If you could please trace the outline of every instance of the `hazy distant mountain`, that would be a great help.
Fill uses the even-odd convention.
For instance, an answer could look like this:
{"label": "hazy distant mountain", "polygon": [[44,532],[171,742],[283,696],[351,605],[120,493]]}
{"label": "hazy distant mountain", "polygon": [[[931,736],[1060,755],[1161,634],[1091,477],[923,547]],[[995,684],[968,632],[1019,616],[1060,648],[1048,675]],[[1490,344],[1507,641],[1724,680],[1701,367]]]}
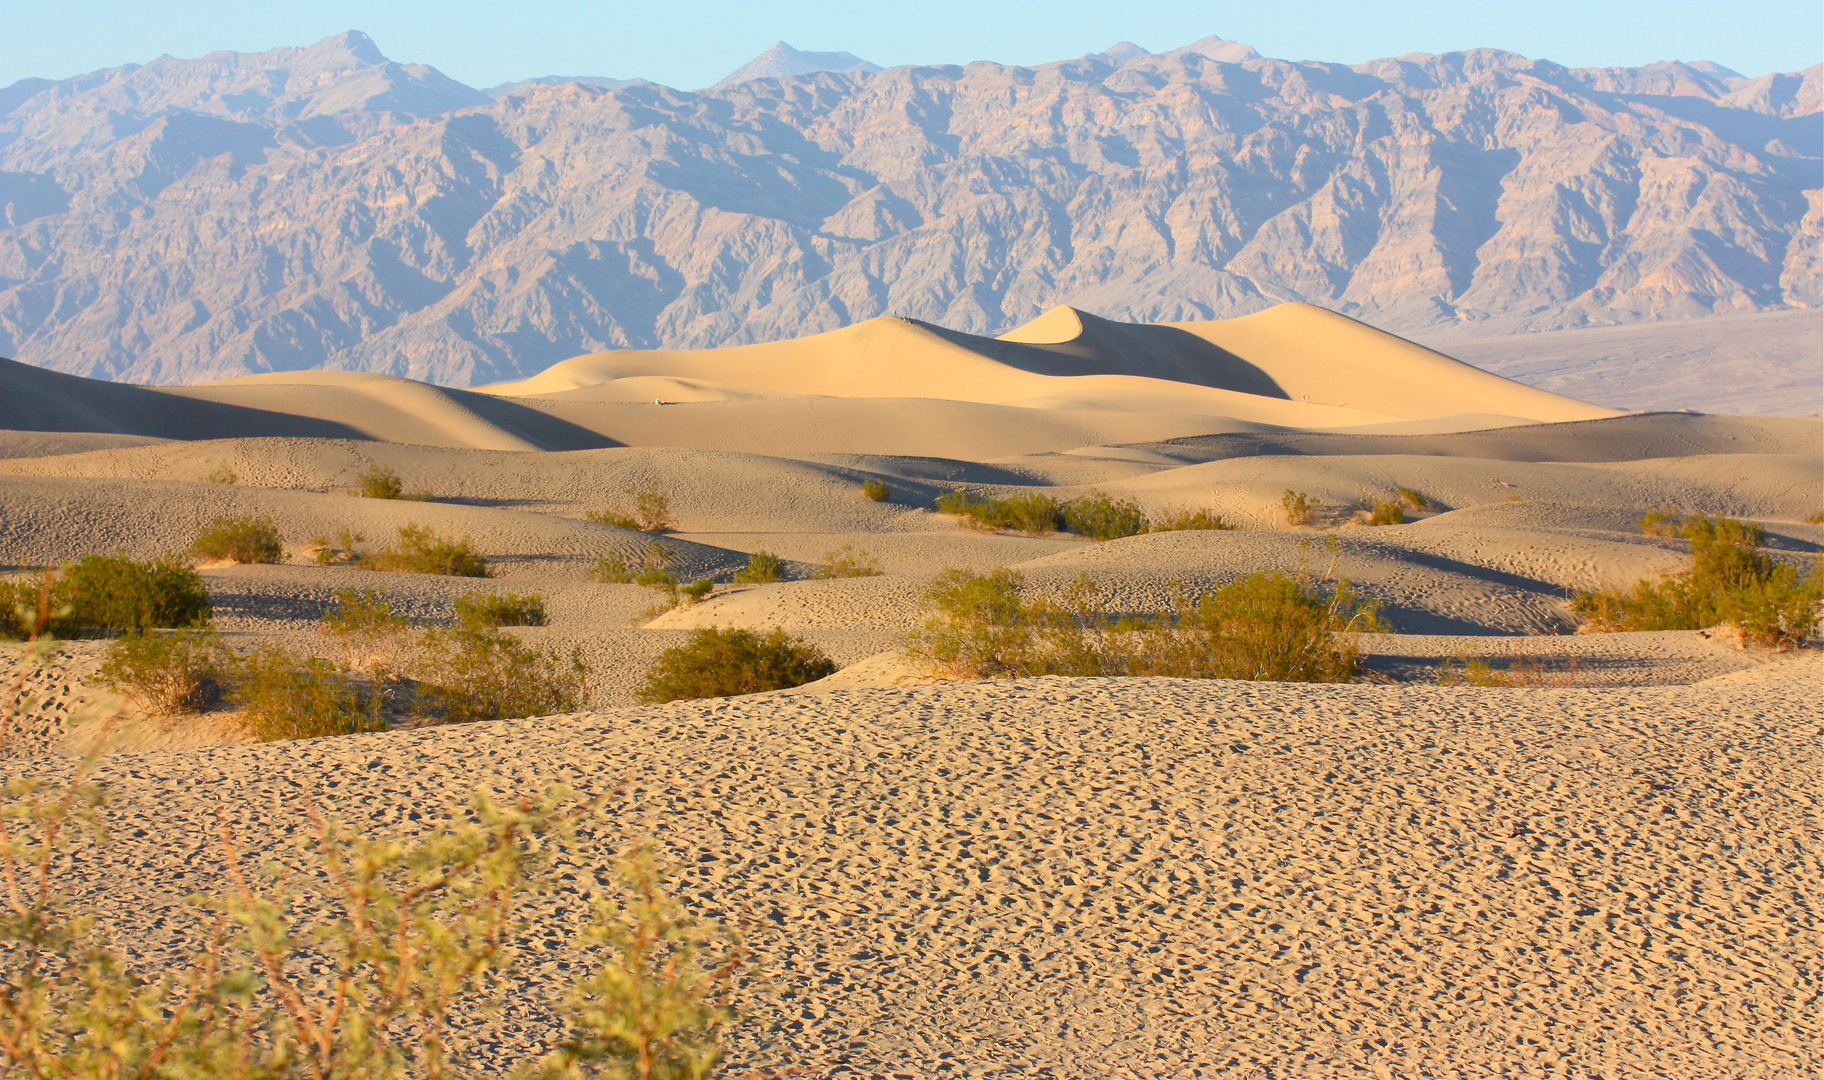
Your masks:
{"label": "hazy distant mountain", "polygon": [[1154,56],[1136,47],[1030,69],[990,64],[767,76],[704,92],[535,80],[497,101],[424,67],[393,64],[352,32],[303,48],[158,62],[0,90],[0,354],[73,373],[164,382],[316,366],[378,370],[456,384],[519,377],[565,357],[607,347],[690,347],[792,337],[890,313],[992,334],[1066,301],[1113,318],[1151,321],[1229,316],[1300,298],[1398,330],[1502,332],[1820,304],[1824,195],[1820,69],[1750,78],[1704,63],[1576,70],[1489,49],[1348,65],[1272,60],[1218,37]]}
{"label": "hazy distant mountain", "polygon": [[713,89],[721,90],[754,79],[787,77],[825,72],[852,73],[875,73],[884,69],[847,52],[815,52],[798,50],[780,40],[717,83]]}
{"label": "hazy distant mountain", "polygon": [[624,79],[584,76],[546,76],[499,84],[482,90],[488,97],[496,100],[524,90],[532,86],[558,86],[572,82],[599,89],[613,90],[631,86],[651,85],[650,81],[640,78]]}

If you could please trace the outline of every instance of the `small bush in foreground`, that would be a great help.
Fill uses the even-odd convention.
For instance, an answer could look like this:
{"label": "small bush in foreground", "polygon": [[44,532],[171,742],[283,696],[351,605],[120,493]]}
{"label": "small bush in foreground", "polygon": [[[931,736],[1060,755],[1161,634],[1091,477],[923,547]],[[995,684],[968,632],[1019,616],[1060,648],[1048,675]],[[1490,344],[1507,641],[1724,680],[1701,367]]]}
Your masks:
{"label": "small bush in foreground", "polygon": [[385,726],[379,714],[380,699],[352,678],[349,669],[320,658],[300,658],[277,646],[266,645],[244,660],[231,698],[244,709],[243,722],[248,733],[261,741],[315,738],[382,730]]}
{"label": "small bush in foreground", "polygon": [[738,583],[749,584],[773,583],[785,580],[782,561],[774,554],[764,550],[758,550],[753,553],[745,567],[733,575],[733,580]]}
{"label": "small bush in foreground", "polygon": [[1147,516],[1138,504],[1130,499],[1114,499],[1099,490],[1092,490],[1084,495],[1062,504],[1058,511],[1066,527],[1071,531],[1097,541],[1104,541],[1131,536],[1146,532],[1148,527]]}
{"label": "small bush in foreground", "polygon": [[1699,514],[1687,518],[1681,531],[1691,546],[1692,568],[1657,582],[1642,580],[1630,588],[1576,593],[1572,607],[1597,631],[1619,631],[1700,629],[1725,623],[1740,627],[1748,641],[1768,647],[1787,647],[1804,643],[1817,633],[1820,601],[1824,599],[1824,562],[1815,562],[1805,574],[1759,550],[1766,537],[1761,525]]}
{"label": "small bush in foreground", "polygon": [[468,537],[458,541],[444,538],[428,527],[412,524],[399,527],[398,545],[374,552],[363,559],[360,565],[373,570],[484,578],[491,577],[486,558],[473,550]]}
{"label": "small bush in foreground", "polygon": [[1179,597],[1172,610],[1137,616],[1118,616],[1105,609],[1093,580],[1081,578],[1058,599],[1023,600],[1020,574],[1003,568],[982,574],[953,569],[940,574],[922,596],[928,618],[908,639],[908,652],[936,673],[972,678],[1029,675],[1146,675],[1315,682],[1346,681],[1354,676],[1356,650],[1341,634],[1382,628],[1374,605],[1359,601],[1347,582],[1338,582],[1327,597],[1312,583],[1276,574],[1257,574],[1196,597]]}
{"label": "small bush in foreground", "polygon": [[639,700],[655,703],[687,699],[743,695],[798,686],[831,675],[837,668],[820,650],[776,628],[764,636],[748,630],[736,629],[723,630],[712,627],[695,631],[687,643],[667,649],[650,669]]}
{"label": "small bush in foreground", "polygon": [[1407,522],[1403,507],[1399,503],[1383,500],[1374,500],[1372,508],[1364,519],[1364,524],[1371,526],[1402,525]]}
{"label": "small bush in foreground", "polygon": [[276,524],[271,517],[240,516],[236,517],[218,517],[196,538],[190,549],[192,554],[206,559],[227,560],[243,564],[274,564],[283,560],[284,551]]}
{"label": "small bush in foreground", "polygon": [[321,632],[342,647],[350,667],[368,672],[376,681],[386,681],[401,671],[405,639],[412,629],[412,623],[397,612],[385,594],[379,590],[344,588],[336,592],[333,606],[326,611],[321,622]]}
{"label": "small bush in foreground", "polygon": [[165,720],[202,712],[216,701],[235,660],[213,629],[128,634],[111,642],[99,671],[101,683],[127,696],[146,713]]}
{"label": "small bush in foreground", "polygon": [[1288,525],[1303,525],[1310,524],[1316,505],[1306,493],[1285,489],[1282,495],[1282,504]]}
{"label": "small bush in foreground", "polygon": [[1235,531],[1239,527],[1229,523],[1219,514],[1202,509],[1194,510],[1179,510],[1153,521],[1149,526],[1147,531],[1156,533],[1161,532],[1201,530],[1218,531]]}
{"label": "small bush in foreground", "polygon": [[513,626],[545,626],[547,621],[541,594],[495,594],[471,592],[454,600],[454,612],[459,623],[466,628],[473,630]]}
{"label": "small bush in foreground", "polygon": [[402,498],[404,491],[401,479],[395,470],[390,467],[375,463],[358,476],[356,494],[362,497],[375,499],[396,500]]}
{"label": "small bush in foreground", "polygon": [[[29,585],[14,584],[10,607],[22,602],[37,607],[41,591],[48,586],[48,632],[63,637],[206,626],[212,615],[206,587],[198,572],[185,561],[169,554],[153,560],[139,561],[121,556],[88,555]],[[12,629],[22,632],[30,628],[14,625]]]}
{"label": "small bush in foreground", "polygon": [[446,724],[574,712],[587,703],[587,667],[577,650],[567,657],[531,646],[499,630],[459,628],[427,631],[420,644],[424,662],[418,668],[418,702],[430,716]]}
{"label": "small bush in foreground", "polygon": [[876,478],[870,478],[861,484],[861,492],[867,499],[877,502],[884,502],[890,499],[891,493],[885,482]]}
{"label": "small bush in foreground", "polygon": [[840,548],[824,553],[823,565],[810,576],[817,579],[830,579],[881,576],[885,573],[878,562],[869,552],[857,549],[850,545],[844,545]]}

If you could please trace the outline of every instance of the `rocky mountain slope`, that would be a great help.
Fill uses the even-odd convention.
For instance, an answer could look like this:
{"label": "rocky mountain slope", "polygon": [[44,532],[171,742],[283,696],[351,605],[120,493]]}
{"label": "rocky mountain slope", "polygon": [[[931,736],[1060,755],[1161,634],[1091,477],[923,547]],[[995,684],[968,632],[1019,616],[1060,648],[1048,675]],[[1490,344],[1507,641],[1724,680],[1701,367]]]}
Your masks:
{"label": "rocky mountain slope", "polygon": [[614,347],[701,347],[795,337],[890,313],[977,333],[998,333],[1062,301],[1121,320],[1174,321],[1238,315],[1303,299],[1398,331],[1489,333],[1817,305],[1824,216],[1820,68],[1749,79],[1712,64],[1577,70],[1490,49],[1344,65],[1273,60],[1218,38],[1155,56],[1133,46],[1030,69],[988,63],[767,77],[696,94],[657,86],[528,85],[495,101],[428,68],[388,62],[365,36],[348,33],[304,49],[157,61],[54,83],[31,79],[0,92],[0,355],[79,374],[161,383],[305,367],[368,369],[455,385],[519,378],[568,356]]}

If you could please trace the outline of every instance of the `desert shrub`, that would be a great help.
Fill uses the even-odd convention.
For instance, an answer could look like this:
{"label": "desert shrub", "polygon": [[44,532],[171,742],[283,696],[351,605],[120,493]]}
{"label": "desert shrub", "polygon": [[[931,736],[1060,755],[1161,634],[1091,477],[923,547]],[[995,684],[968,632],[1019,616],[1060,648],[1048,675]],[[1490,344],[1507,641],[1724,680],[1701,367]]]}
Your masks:
{"label": "desert shrub", "polygon": [[1229,523],[1219,514],[1202,509],[1194,510],[1177,510],[1152,521],[1148,527],[1147,532],[1189,531],[1193,530],[1234,531],[1239,527]]}
{"label": "desert shrub", "polygon": [[1436,683],[1441,686],[1511,687],[1516,684],[1509,675],[1497,670],[1486,660],[1480,658],[1472,660],[1459,656],[1447,659],[1439,665]]}
{"label": "desert shrub", "polygon": [[885,572],[871,554],[846,544],[839,548],[824,554],[822,566],[812,574],[812,578],[827,579],[881,576]]}
{"label": "desert shrub", "polygon": [[747,584],[758,584],[785,581],[782,562],[776,555],[764,550],[759,550],[752,553],[746,567],[732,575],[735,582]]}
{"label": "desert shrub", "polygon": [[633,570],[628,567],[624,557],[619,552],[611,552],[598,558],[597,564],[589,573],[590,580],[600,583],[628,584],[633,582]]}
{"label": "desert shrub", "polygon": [[1180,597],[1171,611],[1120,617],[1107,611],[1092,580],[1080,577],[1058,600],[1023,600],[1020,574],[1000,568],[983,575],[954,569],[939,575],[922,595],[927,618],[907,639],[908,653],[935,673],[974,678],[1028,675],[1154,675],[1193,678],[1270,679],[1284,681],[1346,681],[1355,675],[1355,649],[1342,634],[1381,628],[1376,607],[1359,601],[1347,582],[1339,582],[1327,597],[1311,582],[1275,574],[1261,574],[1226,585],[1198,598]]}
{"label": "desert shrub", "polygon": [[1068,530],[1098,541],[1104,541],[1136,535],[1147,531],[1147,516],[1137,503],[1130,499],[1113,499],[1101,491],[1093,490],[1084,495],[1064,503],[1057,510]]}
{"label": "desert shrub", "polygon": [[936,504],[940,512],[961,516],[965,525],[990,531],[1004,529],[1015,530],[1031,535],[1041,535],[1055,531],[1063,526],[1059,503],[1054,497],[1038,494],[1017,495],[1002,499],[977,496],[958,488],[939,497]]}
{"label": "desert shrub", "polygon": [[596,509],[585,512],[585,517],[589,520],[599,523],[636,531],[640,531],[640,523],[631,515],[608,509]]}
{"label": "desert shrub", "polygon": [[128,634],[111,642],[98,673],[102,684],[124,694],[150,716],[169,719],[202,712],[217,700],[234,659],[213,629],[200,629]]}
{"label": "desert shrub", "polygon": [[441,537],[428,527],[411,524],[400,527],[397,545],[368,554],[359,565],[375,570],[483,578],[491,577],[485,557],[474,551],[468,538],[457,541]]}
{"label": "desert shrub", "polygon": [[1722,517],[1696,514],[1686,520],[1681,531],[1690,544],[1692,563],[1690,570],[1656,581],[1642,580],[1630,588],[1577,593],[1572,606],[1595,630],[1614,631],[1699,629],[1725,623],[1740,627],[1748,641],[1773,648],[1802,644],[1817,632],[1820,600],[1824,600],[1824,563],[1815,562],[1805,574],[1759,550],[1766,537],[1760,525]]}
{"label": "desert shrub", "polygon": [[404,493],[403,483],[396,471],[389,466],[375,463],[357,477],[356,495],[367,498],[394,500],[402,498]]}
{"label": "desert shrub", "polygon": [[233,469],[224,463],[204,478],[206,482],[225,485],[234,485],[238,483],[238,476]]}
{"label": "desert shrub", "polygon": [[341,646],[350,667],[368,672],[376,681],[386,681],[402,670],[405,639],[412,629],[411,621],[399,614],[384,593],[374,589],[344,588],[336,592],[334,603],[325,613],[321,622],[321,633]]}
{"label": "desert shrub", "polygon": [[366,558],[359,548],[366,540],[365,534],[343,527],[334,540],[322,535],[312,537],[306,547],[317,565],[348,564],[359,564]]}
{"label": "desert shrub", "polygon": [[1385,500],[1375,500],[1371,509],[1363,520],[1367,526],[1380,526],[1405,524],[1407,520],[1403,508],[1399,503]]}
{"label": "desert shrub", "polygon": [[454,600],[454,612],[459,623],[470,630],[514,626],[545,626],[547,621],[542,596],[538,594],[493,594],[471,592]]}
{"label": "desert shrub", "polygon": [[1824,511],[1815,512],[1807,516],[1802,520],[1806,523],[1815,525],[1824,524]]}
{"label": "desert shrub", "polygon": [[877,502],[884,502],[890,499],[891,493],[885,482],[877,478],[870,478],[861,484],[861,493],[870,500]]}
{"label": "desert shrub", "polygon": [[1414,489],[1402,486],[1396,486],[1396,496],[1399,501],[1416,510],[1425,510],[1432,509],[1434,504],[1428,497]]}
{"label": "desert shrub", "polygon": [[1282,495],[1282,504],[1288,525],[1304,525],[1310,523],[1315,509],[1315,504],[1306,493],[1285,489]]}
{"label": "desert shrub", "polygon": [[700,602],[708,597],[714,589],[714,583],[712,579],[704,578],[679,587],[679,593],[684,599],[692,603]]}
{"label": "desert shrub", "polygon": [[656,703],[685,699],[733,696],[799,686],[835,673],[836,667],[819,649],[776,628],[763,636],[751,630],[710,628],[696,630],[687,643],[666,649],[650,669],[639,700]]}
{"label": "desert shrub", "polygon": [[280,562],[285,554],[276,524],[271,517],[250,516],[218,517],[196,538],[190,549],[192,554],[206,559],[227,560],[244,564],[271,564]]}
{"label": "desert shrub", "polygon": [[673,527],[669,499],[663,489],[654,484],[628,486],[623,492],[631,501],[633,509],[625,511],[611,508],[588,511],[585,516],[590,520],[609,525],[641,531],[659,533],[670,531]]}
{"label": "desert shrub", "polygon": [[231,697],[244,711],[242,723],[249,734],[261,741],[315,738],[380,730],[386,727],[380,716],[380,698],[354,679],[348,668],[318,657],[300,658],[277,646],[267,644],[242,662]]}
{"label": "desert shrub", "polygon": [[1638,519],[1638,529],[1644,535],[1665,538],[1676,538],[1682,536],[1683,526],[1683,516],[1677,511],[1667,509],[1651,511]]}
{"label": "desert shrub", "polygon": [[61,607],[52,600],[51,592],[56,576],[47,572],[30,579],[14,580],[0,580],[0,640],[26,640],[54,632],[52,622],[61,614]]}
{"label": "desert shrub", "polygon": [[419,681],[418,702],[428,715],[446,724],[573,712],[587,703],[587,667],[577,650],[565,658],[553,650],[535,648],[500,630],[457,628],[427,631],[421,642],[422,661],[415,671]]}
{"label": "desert shrub", "polygon": [[168,554],[154,560],[137,561],[124,556],[90,555],[63,566],[51,583],[52,606],[64,612],[51,620],[50,631],[60,636],[203,626],[213,615],[202,577],[186,562]]}

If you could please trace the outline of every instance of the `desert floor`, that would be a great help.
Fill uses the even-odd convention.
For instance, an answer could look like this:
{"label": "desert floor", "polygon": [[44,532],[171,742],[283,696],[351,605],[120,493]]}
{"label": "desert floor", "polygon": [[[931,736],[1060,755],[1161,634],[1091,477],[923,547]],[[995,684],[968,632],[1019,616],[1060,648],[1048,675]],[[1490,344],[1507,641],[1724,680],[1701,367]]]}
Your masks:
{"label": "desert floor", "polygon": [[[561,781],[614,796],[540,905],[522,993],[490,1032],[501,1061],[549,1035],[551,989],[576,958],[566,945],[615,852],[650,836],[679,869],[679,892],[701,914],[752,918],[770,982],[738,1044],[739,1065],[799,1065],[833,1076],[1560,1076],[1791,1077],[1817,1068],[1817,781],[1824,668],[1815,649],[1770,654],[1701,631],[1578,635],[1568,594],[1679,570],[1683,543],[1641,535],[1635,521],[1649,509],[1695,509],[1761,521],[1775,556],[1803,563],[1824,549],[1820,422],[1654,413],[1519,423],[1472,431],[1453,405],[1348,432],[1107,409],[1113,419],[1048,405],[808,397],[599,404],[601,421],[676,444],[540,450],[459,398],[327,379],[298,412],[378,429],[412,407],[441,440],[0,431],[0,572],[101,552],[178,550],[218,515],[272,515],[292,552],[283,565],[204,567],[219,625],[233,646],[327,650],[315,623],[339,587],[377,586],[425,624],[450,623],[452,600],[470,590],[542,594],[551,623],[512,632],[583,656],[591,666],[591,712],[289,743],[246,744],[229,709],[173,725],[130,714],[99,775],[111,791],[112,845],[76,853],[72,892],[149,963],[174,962],[187,894],[222,885],[214,822],[223,813],[250,850],[298,850],[311,804],[372,831],[406,830],[476,786],[511,794]],[[1339,686],[1108,678],[936,683],[897,653],[926,582],[942,568],[1012,566],[1040,593],[1089,573],[1126,612],[1266,568],[1348,579],[1384,607],[1395,632],[1360,636],[1365,681]],[[632,696],[657,653],[705,626],[783,627],[825,649],[844,669],[820,684],[749,697],[639,707]],[[1147,534],[1107,543],[971,531],[930,507],[959,485],[985,492],[1111,493],[1148,508],[1220,511],[1238,531]],[[499,574],[481,581],[313,565],[307,543],[348,528],[379,542],[410,522],[471,539]],[[15,769],[55,771],[95,730],[71,718],[103,697],[94,679],[104,642],[74,642],[60,666],[32,677],[41,702],[12,746]],[[636,560],[656,541],[683,577],[718,581],[709,600],[649,617],[653,591],[589,580],[603,553]],[[586,520],[636,484],[668,492],[677,528],[659,538]],[[1530,662],[1515,688],[1437,686],[1443,661]],[[1404,526],[1362,527],[1353,513],[1403,485],[1435,504]],[[361,499],[347,492],[370,465],[388,465],[430,502]],[[832,581],[810,575],[843,545],[871,553],[885,574]],[[728,579],[758,549],[781,556],[791,581],[740,587]],[[1288,526],[1279,498],[1292,488],[1322,504],[1311,526]],[[284,385],[255,382],[238,406],[283,411]],[[776,428],[786,408],[824,411],[823,427]],[[890,501],[863,498],[865,479],[885,481]],[[729,431],[756,433],[759,449],[731,448]]]}

